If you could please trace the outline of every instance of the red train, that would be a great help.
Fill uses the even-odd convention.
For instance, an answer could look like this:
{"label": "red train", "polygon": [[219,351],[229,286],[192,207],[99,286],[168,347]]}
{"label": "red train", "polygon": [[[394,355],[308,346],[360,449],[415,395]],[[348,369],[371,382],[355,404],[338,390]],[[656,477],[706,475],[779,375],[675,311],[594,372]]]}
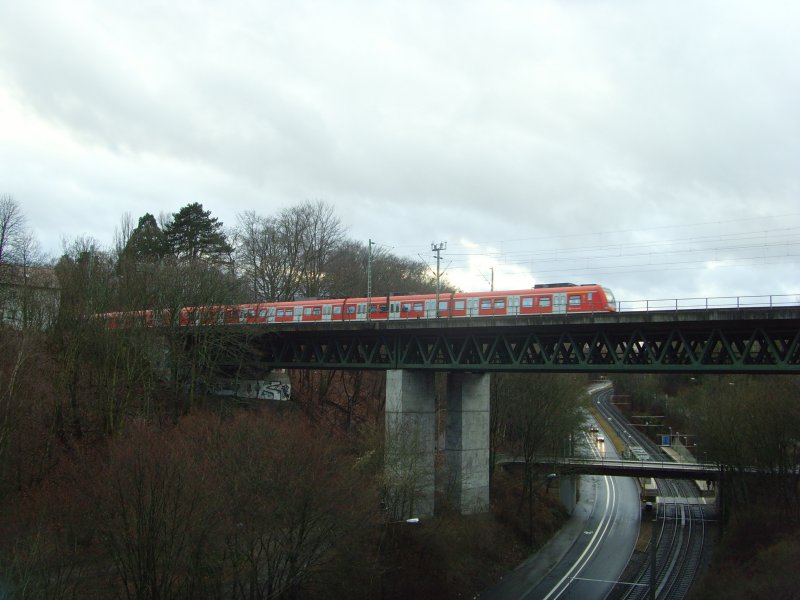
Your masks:
{"label": "red train", "polygon": [[[204,307],[189,307],[180,310],[179,325],[184,326],[198,324],[267,324],[271,323],[388,320],[481,317],[498,316],[509,317],[529,315],[610,312],[616,311],[616,302],[611,291],[597,284],[578,285],[562,283],[538,285],[531,289],[508,291],[461,293],[440,293],[437,306],[436,294],[394,295],[366,298],[325,299]],[[149,326],[163,324],[170,321],[170,311],[109,312],[104,315],[111,328],[123,326],[128,320],[142,321]]]}

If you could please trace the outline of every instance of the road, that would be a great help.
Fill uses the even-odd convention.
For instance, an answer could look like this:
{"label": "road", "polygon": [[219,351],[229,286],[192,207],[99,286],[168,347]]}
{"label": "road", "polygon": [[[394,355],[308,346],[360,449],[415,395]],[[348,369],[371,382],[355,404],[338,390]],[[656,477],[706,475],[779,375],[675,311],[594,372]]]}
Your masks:
{"label": "road", "polygon": [[[500,583],[480,596],[483,599],[540,599],[553,600],[560,598],[603,599],[614,586],[630,559],[638,537],[640,518],[639,495],[635,481],[629,478],[590,475],[581,477],[579,488],[580,499],[570,520],[542,549],[505,577]],[[618,458],[611,442],[597,443],[590,433],[586,432],[578,451],[590,455]]]}

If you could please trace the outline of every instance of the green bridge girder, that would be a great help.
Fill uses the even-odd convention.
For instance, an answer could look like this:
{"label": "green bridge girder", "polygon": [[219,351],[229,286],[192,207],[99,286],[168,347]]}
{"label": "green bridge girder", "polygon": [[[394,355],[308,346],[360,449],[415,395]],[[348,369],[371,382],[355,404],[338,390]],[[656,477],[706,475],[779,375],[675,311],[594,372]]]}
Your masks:
{"label": "green bridge girder", "polygon": [[800,373],[800,307],[776,309],[741,309],[543,316],[523,318],[455,319],[403,322],[380,322],[272,325],[237,327],[250,351],[250,360],[265,368],[312,369],[400,369],[491,372],[543,371],[554,372]]}

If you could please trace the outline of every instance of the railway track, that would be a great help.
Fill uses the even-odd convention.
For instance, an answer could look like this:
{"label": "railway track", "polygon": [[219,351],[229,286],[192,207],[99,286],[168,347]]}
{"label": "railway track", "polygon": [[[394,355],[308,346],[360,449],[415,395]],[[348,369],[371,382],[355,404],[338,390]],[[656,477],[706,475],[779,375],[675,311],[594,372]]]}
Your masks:
{"label": "railway track", "polygon": [[[664,500],[658,503],[652,536],[646,552],[647,557],[633,577],[633,584],[616,589],[609,597],[635,600],[651,598],[652,564],[652,554],[655,549],[656,599],[661,600],[679,600],[685,598],[700,568],[707,539],[705,526],[707,507],[689,501],[698,495],[696,487],[691,481],[656,479],[660,497]],[[608,402],[611,393],[601,395],[597,407],[621,438],[633,441],[646,451],[651,460],[663,461],[664,456],[660,448],[627,422],[619,410]]]}

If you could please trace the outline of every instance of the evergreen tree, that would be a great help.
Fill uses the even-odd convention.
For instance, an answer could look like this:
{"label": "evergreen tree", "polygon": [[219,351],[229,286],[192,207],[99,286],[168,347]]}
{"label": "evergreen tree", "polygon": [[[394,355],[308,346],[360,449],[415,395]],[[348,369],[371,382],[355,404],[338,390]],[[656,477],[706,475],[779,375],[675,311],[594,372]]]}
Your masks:
{"label": "evergreen tree", "polygon": [[144,216],[140,217],[138,224],[132,233],[125,248],[124,253],[125,256],[132,259],[136,262],[151,261],[157,261],[161,259],[169,252],[169,248],[166,235],[158,225],[154,216],[147,212]]}
{"label": "evergreen tree", "polygon": [[173,214],[173,220],[164,228],[169,247],[176,257],[191,259],[205,258],[218,260],[234,251],[222,231],[222,225],[217,218],[211,216],[210,211],[204,211],[201,203],[193,203],[185,206],[178,212]]}

